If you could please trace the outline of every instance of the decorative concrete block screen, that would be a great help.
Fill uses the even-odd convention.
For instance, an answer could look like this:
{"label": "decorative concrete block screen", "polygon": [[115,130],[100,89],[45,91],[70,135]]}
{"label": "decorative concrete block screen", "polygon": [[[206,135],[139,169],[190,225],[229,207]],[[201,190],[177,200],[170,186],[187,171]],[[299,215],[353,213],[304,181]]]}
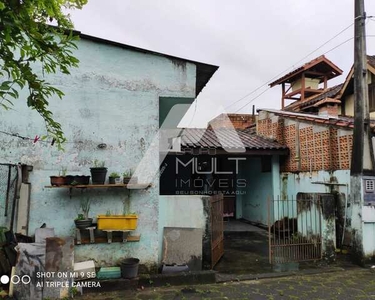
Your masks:
{"label": "decorative concrete block screen", "polygon": [[275,139],[280,143],[287,146],[290,151],[289,157],[281,164],[281,171],[286,172],[328,170],[346,170],[350,169],[352,145],[352,131],[333,127],[329,125],[317,125],[307,122],[297,121],[293,121],[285,119],[269,117],[258,121],[257,126],[257,130],[258,134],[269,138]]}

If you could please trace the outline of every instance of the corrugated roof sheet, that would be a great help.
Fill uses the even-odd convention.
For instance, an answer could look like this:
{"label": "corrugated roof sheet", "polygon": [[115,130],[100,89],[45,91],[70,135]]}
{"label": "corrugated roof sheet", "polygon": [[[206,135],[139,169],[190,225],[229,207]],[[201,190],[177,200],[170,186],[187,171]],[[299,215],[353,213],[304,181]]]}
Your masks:
{"label": "corrugated roof sheet", "polygon": [[244,147],[249,150],[288,150],[286,146],[280,144],[276,141],[259,136],[254,133],[247,130],[220,129],[214,131],[209,129],[185,128],[181,134],[181,147],[198,148],[223,148],[240,149]]}

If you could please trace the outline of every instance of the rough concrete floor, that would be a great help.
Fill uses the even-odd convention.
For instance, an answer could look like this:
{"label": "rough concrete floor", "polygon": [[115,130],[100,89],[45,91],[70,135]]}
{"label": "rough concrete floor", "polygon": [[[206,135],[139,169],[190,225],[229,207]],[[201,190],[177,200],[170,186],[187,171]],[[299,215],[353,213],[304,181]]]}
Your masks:
{"label": "rough concrete floor", "polygon": [[245,221],[241,220],[229,219],[228,220],[224,222],[224,232],[265,232],[267,231],[261,228],[250,224]]}
{"label": "rough concrete floor", "polygon": [[[238,275],[245,274],[261,274],[275,272],[269,263],[268,240],[268,232],[265,230],[239,221],[231,222],[232,226],[230,231],[226,230],[224,233],[224,249],[225,251],[223,256],[214,269],[221,274],[234,274]],[[334,262],[327,263],[326,261],[322,260],[307,262],[302,262],[296,265],[299,270],[314,269],[324,269],[332,267],[340,267],[347,268],[352,265],[345,256],[341,256]],[[283,270],[286,271],[296,271],[296,267],[294,263],[290,270]],[[248,229],[246,230],[239,230],[237,229]]]}
{"label": "rough concrete floor", "polygon": [[375,299],[375,274],[366,269],[352,269],[347,271],[328,273],[315,275],[295,276],[291,277],[259,280],[207,285],[180,287],[174,287],[148,288],[143,290],[114,292],[99,294],[89,294],[79,299],[99,299],[107,300],[114,299],[137,299],[141,300],[152,299],[252,299],[260,300],[265,299],[338,299],[343,300],[348,299]]}
{"label": "rough concrete floor", "polygon": [[250,274],[267,273],[272,272],[272,269],[268,259],[268,241],[267,232],[263,230],[264,231],[234,232],[224,232],[224,255],[214,269],[220,273],[237,274]]}

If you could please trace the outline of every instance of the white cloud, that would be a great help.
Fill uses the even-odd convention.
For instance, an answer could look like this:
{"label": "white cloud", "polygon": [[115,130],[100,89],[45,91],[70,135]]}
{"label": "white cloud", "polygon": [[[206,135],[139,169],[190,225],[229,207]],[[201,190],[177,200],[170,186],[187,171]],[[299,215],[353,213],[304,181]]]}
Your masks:
{"label": "white cloud", "polygon": [[[197,109],[192,126],[203,126],[214,116],[211,109],[213,103],[225,107],[239,99],[293,64],[353,22],[354,16],[354,0],[285,0],[281,1],[271,0],[256,1],[240,0],[229,1],[225,0],[191,0],[187,1],[175,0],[113,0],[109,1],[91,0],[82,10],[73,12],[72,17],[77,29],[84,33],[173,55],[213,64],[221,66],[219,70],[199,96]],[[344,70],[344,75],[330,84],[332,85],[344,80],[353,60],[352,41],[327,54],[328,58]],[[241,112],[251,112],[253,103],[258,107],[280,107],[281,90],[276,86],[244,108]],[[353,27],[298,65],[318,56],[353,36]],[[366,0],[366,10],[369,15],[375,15],[375,1]],[[253,98],[255,94],[230,107],[230,111],[234,112]],[[375,38],[368,37],[368,53],[375,54]],[[369,21],[367,25],[367,34],[375,36],[375,22]],[[193,105],[185,119],[191,120],[194,109]]]}

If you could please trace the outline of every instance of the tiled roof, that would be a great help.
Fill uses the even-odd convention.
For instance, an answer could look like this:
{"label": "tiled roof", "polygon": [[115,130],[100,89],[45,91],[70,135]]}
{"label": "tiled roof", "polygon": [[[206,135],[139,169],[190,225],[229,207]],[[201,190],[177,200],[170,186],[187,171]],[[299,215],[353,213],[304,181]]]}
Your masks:
{"label": "tiled roof", "polygon": [[324,98],[326,99],[323,99],[317,102],[312,106],[317,107],[323,106],[322,105],[327,103],[332,104],[341,104],[341,100],[329,98]]}
{"label": "tiled roof", "polygon": [[327,89],[325,92],[316,96],[311,97],[308,99],[307,99],[301,103],[300,104],[301,107],[304,107],[312,105],[326,98],[332,98],[336,96],[340,91],[343,86],[343,82],[342,84],[337,85]]}
{"label": "tiled roof", "polygon": [[[345,127],[350,129],[354,128],[354,117],[342,116],[335,117],[329,116],[321,116],[309,113],[299,113],[270,109],[260,109],[257,111],[266,111],[275,114],[275,115],[298,120],[307,121],[322,124],[330,125],[340,127]],[[375,130],[375,120],[370,120],[370,127]]]}
{"label": "tiled roof", "polygon": [[218,129],[214,131],[209,129],[185,128],[181,134],[181,146],[191,148],[218,148],[243,149],[244,146],[248,150],[287,150],[287,147],[278,143],[273,140],[262,137],[248,131],[249,130]]}
{"label": "tiled roof", "polygon": [[311,106],[320,101],[326,98],[332,98],[339,94],[340,91],[344,84],[342,84],[344,83],[337,85],[327,89],[326,91],[322,93],[308,98],[302,102],[300,101],[296,101],[292,103],[284,108],[287,111],[298,110],[302,110],[307,107]]}
{"label": "tiled roof", "polygon": [[317,58],[290,72],[278,79],[269,84],[270,87],[280,84],[284,82],[289,82],[290,80],[294,80],[295,77],[304,71],[314,68],[318,67],[324,69],[328,76],[328,80],[342,74],[343,71],[332,62],[329,60],[323,55]]}

